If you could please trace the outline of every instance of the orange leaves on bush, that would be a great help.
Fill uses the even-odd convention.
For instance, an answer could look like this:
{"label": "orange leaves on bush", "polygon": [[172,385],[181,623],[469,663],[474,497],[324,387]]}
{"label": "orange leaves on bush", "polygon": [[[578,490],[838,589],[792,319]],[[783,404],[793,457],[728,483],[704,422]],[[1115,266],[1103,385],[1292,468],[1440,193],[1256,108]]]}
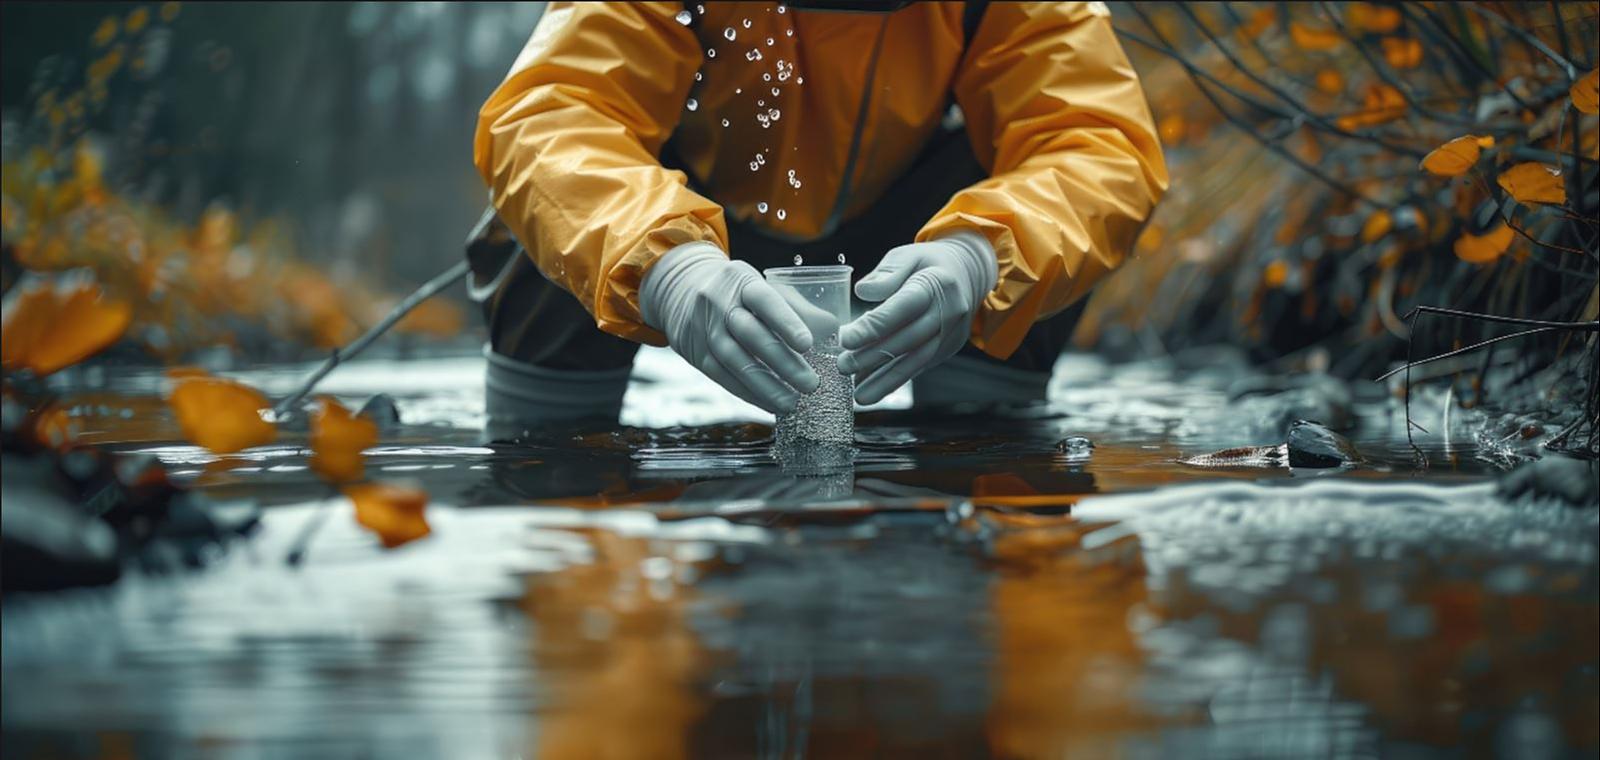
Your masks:
{"label": "orange leaves on bush", "polygon": [[1564,204],[1567,198],[1564,182],[1560,171],[1539,162],[1527,162],[1510,167],[1499,176],[1497,184],[1520,203]]}
{"label": "orange leaves on bush", "polygon": [[1514,237],[1514,230],[1506,224],[1502,223],[1483,235],[1474,235],[1465,233],[1454,242],[1454,251],[1457,257],[1470,263],[1479,264],[1491,264],[1507,251]]}
{"label": "orange leaves on bush", "polygon": [[372,420],[355,415],[333,398],[324,396],[319,399],[319,405],[310,418],[310,442],[312,453],[309,463],[311,468],[329,482],[342,483],[361,479],[364,473],[364,450],[375,445],[378,439],[377,425]]}
{"label": "orange leaves on bush", "polygon": [[1493,147],[1495,138],[1466,135],[1454,139],[1434,150],[1422,159],[1419,165],[1421,169],[1440,176],[1458,176],[1467,172],[1474,166],[1480,157],[1482,148]]}
{"label": "orange leaves on bush", "polygon": [[1344,85],[1344,77],[1335,69],[1324,69],[1317,72],[1315,82],[1317,89],[1328,94],[1337,94],[1343,91]]}
{"label": "orange leaves on bush", "polygon": [[1365,243],[1370,243],[1380,239],[1391,231],[1394,225],[1393,216],[1386,210],[1380,209],[1367,218],[1361,231],[1361,240]]}
{"label": "orange leaves on bush", "polygon": [[1291,22],[1290,27],[1291,38],[1295,44],[1303,50],[1312,51],[1327,51],[1338,47],[1345,39],[1335,30],[1309,26],[1296,22]]}
{"label": "orange leaves on bush", "polygon": [[393,326],[395,332],[428,336],[439,338],[450,338],[459,335],[465,327],[466,320],[462,311],[455,303],[439,298],[431,298],[417,305]]}
{"label": "orange leaves on bush", "polygon": [[1184,136],[1186,129],[1185,120],[1181,114],[1172,113],[1162,117],[1157,123],[1158,133],[1163,143],[1170,145],[1178,143]]}
{"label": "orange leaves on bush", "polygon": [[1246,39],[1252,39],[1257,38],[1267,30],[1276,20],[1276,14],[1274,9],[1269,7],[1259,9],[1253,13],[1248,21],[1237,29],[1237,34]]}
{"label": "orange leaves on bush", "polygon": [[1376,33],[1389,33],[1398,29],[1402,21],[1402,16],[1398,9],[1366,2],[1356,2],[1349,5],[1347,17],[1350,24],[1361,30]]}
{"label": "orange leaves on bush", "polygon": [[1263,284],[1270,288],[1281,288],[1288,280],[1288,264],[1282,260],[1273,260],[1263,271]]}
{"label": "orange leaves on bush", "polygon": [[1420,65],[1423,55],[1423,48],[1419,39],[1411,38],[1390,37],[1383,39],[1381,43],[1385,59],[1389,65],[1397,69],[1411,69]]}
{"label": "orange leaves on bush", "polygon": [[1582,113],[1595,114],[1600,111],[1600,68],[1591,71],[1573,84],[1569,91],[1574,107]]}
{"label": "orange leaves on bush", "polygon": [[1369,87],[1363,97],[1363,110],[1358,112],[1339,117],[1336,123],[1342,129],[1349,131],[1385,123],[1398,118],[1404,114],[1407,105],[1404,96],[1393,87],[1379,84]]}
{"label": "orange leaves on bush", "polygon": [[360,525],[377,535],[385,548],[394,548],[427,535],[431,532],[425,514],[428,498],[427,493],[419,488],[393,483],[365,483],[346,487],[344,493],[354,505],[355,518]]}
{"label": "orange leaves on bush", "polygon": [[109,346],[123,335],[131,321],[132,309],[128,303],[104,298],[97,286],[82,282],[64,293],[53,284],[40,283],[16,294],[0,319],[0,363],[11,369],[29,369],[41,377],[81,361]]}
{"label": "orange leaves on bush", "polygon": [[218,454],[232,453],[254,446],[270,443],[276,439],[277,431],[273,424],[262,418],[261,412],[271,407],[268,399],[258,391],[235,381],[206,376],[185,376],[179,379],[168,401],[187,440]]}

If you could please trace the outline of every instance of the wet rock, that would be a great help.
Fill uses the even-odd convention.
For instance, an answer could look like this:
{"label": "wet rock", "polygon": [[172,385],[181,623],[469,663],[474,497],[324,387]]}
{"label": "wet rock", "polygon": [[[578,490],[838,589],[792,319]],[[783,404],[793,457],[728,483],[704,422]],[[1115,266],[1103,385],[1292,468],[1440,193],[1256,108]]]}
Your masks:
{"label": "wet rock", "polygon": [[390,395],[383,393],[378,393],[370,397],[358,410],[358,416],[365,416],[373,420],[381,433],[388,433],[397,430],[401,424],[401,419],[396,402]]}
{"label": "wet rock", "polygon": [[1287,438],[1287,459],[1289,466],[1305,468],[1328,468],[1352,466],[1363,461],[1361,455],[1349,440],[1320,423],[1306,420],[1296,420],[1290,426]]}
{"label": "wet rock", "polygon": [[1593,508],[1600,502],[1600,462],[1555,455],[1551,455],[1522,465],[1501,477],[1496,487],[1496,494],[1508,499],[1556,499],[1571,506]]}
{"label": "wet rock", "polygon": [[52,463],[44,458],[27,458],[5,455],[3,459],[4,480],[0,482],[0,499],[4,505],[0,512],[0,566],[0,585],[7,591],[37,591],[111,583],[121,574],[116,554],[118,543],[115,533],[104,523],[87,514],[62,493]]}
{"label": "wet rock", "polygon": [[1055,447],[1057,452],[1064,455],[1070,459],[1089,459],[1092,455],[1094,444],[1090,439],[1082,436],[1069,436],[1058,441]]}

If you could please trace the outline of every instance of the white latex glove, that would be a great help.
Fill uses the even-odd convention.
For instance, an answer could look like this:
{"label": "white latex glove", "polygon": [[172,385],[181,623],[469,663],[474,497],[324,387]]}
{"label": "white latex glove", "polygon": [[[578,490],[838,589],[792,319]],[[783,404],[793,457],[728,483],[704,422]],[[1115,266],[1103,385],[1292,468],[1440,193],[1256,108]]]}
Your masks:
{"label": "white latex glove", "polygon": [[680,245],[667,252],[647,271],[639,292],[639,304],[645,323],[665,334],[672,349],[707,376],[738,397],[773,413],[792,411],[800,393],[810,393],[818,387],[819,378],[798,352],[809,350],[813,342],[811,331],[790,305],[748,263],[732,261],[714,245],[702,242]]}
{"label": "white latex glove", "polygon": [[856,375],[856,400],[863,404],[873,404],[916,376],[958,352],[969,338],[972,320],[983,299],[995,287],[998,276],[997,256],[988,240],[976,232],[962,231],[928,242],[901,246],[888,252],[874,270],[856,284],[855,292],[860,299],[882,303],[840,329],[840,343],[845,350],[837,360],[840,372]]}

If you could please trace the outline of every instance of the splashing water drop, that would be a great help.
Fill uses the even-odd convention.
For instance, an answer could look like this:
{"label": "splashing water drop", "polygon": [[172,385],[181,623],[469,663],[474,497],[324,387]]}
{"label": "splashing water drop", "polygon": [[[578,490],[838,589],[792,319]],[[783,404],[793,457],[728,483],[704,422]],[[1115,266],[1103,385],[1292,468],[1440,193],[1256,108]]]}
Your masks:
{"label": "splashing water drop", "polygon": [[771,76],[770,72],[766,72],[768,73],[763,73],[763,77],[764,81],[771,81]]}
{"label": "splashing water drop", "polygon": [[789,29],[787,30],[786,31],[786,36],[791,37],[792,37],[794,33],[793,29]]}
{"label": "splashing water drop", "polygon": [[747,18],[742,20],[742,24],[743,28],[747,29],[751,28],[752,23],[750,19]]}
{"label": "splashing water drop", "polygon": [[780,89],[774,86],[771,90],[772,95],[776,97],[780,94]]}
{"label": "splashing water drop", "polygon": [[697,4],[696,8],[696,12],[703,15],[705,12],[705,8],[703,4]]}
{"label": "splashing water drop", "polygon": [[700,72],[696,72],[695,77],[694,76],[695,81],[703,81],[703,74]]}
{"label": "splashing water drop", "polygon": [[781,208],[777,210],[776,215],[780,221],[786,219],[786,211]]}
{"label": "splashing water drop", "polygon": [[689,11],[683,10],[676,14],[675,18],[678,23],[686,26],[690,24],[693,18]]}
{"label": "splashing water drop", "polygon": [[838,263],[842,265],[846,263],[846,257],[844,253],[839,253],[837,257]]}
{"label": "splashing water drop", "polygon": [[797,253],[794,258],[794,265],[799,266],[803,265],[803,257]]}
{"label": "splashing water drop", "polygon": [[690,111],[696,111],[698,108],[698,104],[697,100],[693,98],[689,98],[685,103],[685,107]]}
{"label": "splashing water drop", "polygon": [[732,27],[726,27],[723,33],[723,35],[726,39],[731,41],[736,39],[736,30]]}
{"label": "splashing water drop", "polygon": [[754,172],[759,169],[759,165],[753,160],[749,165],[750,171]]}
{"label": "splashing water drop", "polygon": [[731,124],[728,119],[725,118],[721,120],[721,126],[725,128]]}
{"label": "splashing water drop", "polygon": [[758,212],[765,214],[768,210],[769,206],[766,202],[758,202],[757,207]]}
{"label": "splashing water drop", "polygon": [[766,45],[771,46],[775,44],[775,39],[769,36],[766,40]]}
{"label": "splashing water drop", "polygon": [[716,58],[716,53],[715,49],[709,49],[705,52],[708,58]]}

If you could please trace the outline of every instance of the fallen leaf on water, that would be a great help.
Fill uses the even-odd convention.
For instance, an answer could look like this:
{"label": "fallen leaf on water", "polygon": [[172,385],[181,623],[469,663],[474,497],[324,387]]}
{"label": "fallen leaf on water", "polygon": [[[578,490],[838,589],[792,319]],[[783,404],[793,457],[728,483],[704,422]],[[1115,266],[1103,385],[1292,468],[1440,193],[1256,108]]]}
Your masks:
{"label": "fallen leaf on water", "polygon": [[1498,180],[1499,186],[1520,203],[1565,204],[1567,197],[1563,178],[1558,170],[1538,162],[1528,162],[1513,166],[1502,173]]}
{"label": "fallen leaf on water", "polygon": [[87,283],[76,284],[64,293],[53,284],[40,283],[17,295],[7,305],[0,328],[0,359],[7,368],[32,370],[37,375],[47,375],[81,361],[111,345],[123,335],[131,321],[132,309],[128,303],[105,298],[97,286]]}
{"label": "fallen leaf on water", "polygon": [[217,454],[226,454],[269,443],[276,439],[276,427],[262,418],[261,412],[270,408],[270,401],[259,391],[237,382],[220,378],[187,376],[179,379],[168,400],[186,439]]}
{"label": "fallen leaf on water", "polygon": [[333,398],[324,396],[319,399],[319,405],[310,418],[310,442],[312,453],[309,464],[311,468],[329,482],[342,483],[361,479],[364,473],[364,450],[377,444],[378,436],[377,426],[371,419],[355,415]]}
{"label": "fallen leaf on water", "polygon": [[[1454,139],[1435,149],[1422,159],[1419,165],[1422,169],[1439,176],[1458,176],[1467,172],[1475,165],[1481,155],[1481,148],[1493,146],[1493,138],[1466,135]],[[1483,144],[1487,139],[1488,145]]]}
{"label": "fallen leaf on water", "polygon": [[1582,113],[1595,114],[1600,111],[1600,69],[1594,69],[1574,83],[1569,91],[1574,107]]}
{"label": "fallen leaf on water", "polygon": [[1481,264],[1492,263],[1505,253],[1514,237],[1514,229],[1503,223],[1482,235],[1464,234],[1454,242],[1454,251],[1458,258],[1470,263]]}
{"label": "fallen leaf on water", "polygon": [[1307,26],[1293,21],[1290,25],[1290,32],[1293,42],[1302,49],[1312,51],[1326,51],[1338,47],[1343,41],[1343,37],[1334,30]]}
{"label": "fallen leaf on water", "polygon": [[1388,211],[1380,209],[1368,217],[1363,226],[1361,233],[1362,242],[1370,243],[1383,237],[1393,228],[1393,217]]}
{"label": "fallen leaf on water", "polygon": [[356,521],[362,526],[377,535],[385,548],[394,548],[428,535],[431,531],[425,517],[428,495],[422,489],[394,483],[364,483],[346,487],[343,492],[354,504]]}

